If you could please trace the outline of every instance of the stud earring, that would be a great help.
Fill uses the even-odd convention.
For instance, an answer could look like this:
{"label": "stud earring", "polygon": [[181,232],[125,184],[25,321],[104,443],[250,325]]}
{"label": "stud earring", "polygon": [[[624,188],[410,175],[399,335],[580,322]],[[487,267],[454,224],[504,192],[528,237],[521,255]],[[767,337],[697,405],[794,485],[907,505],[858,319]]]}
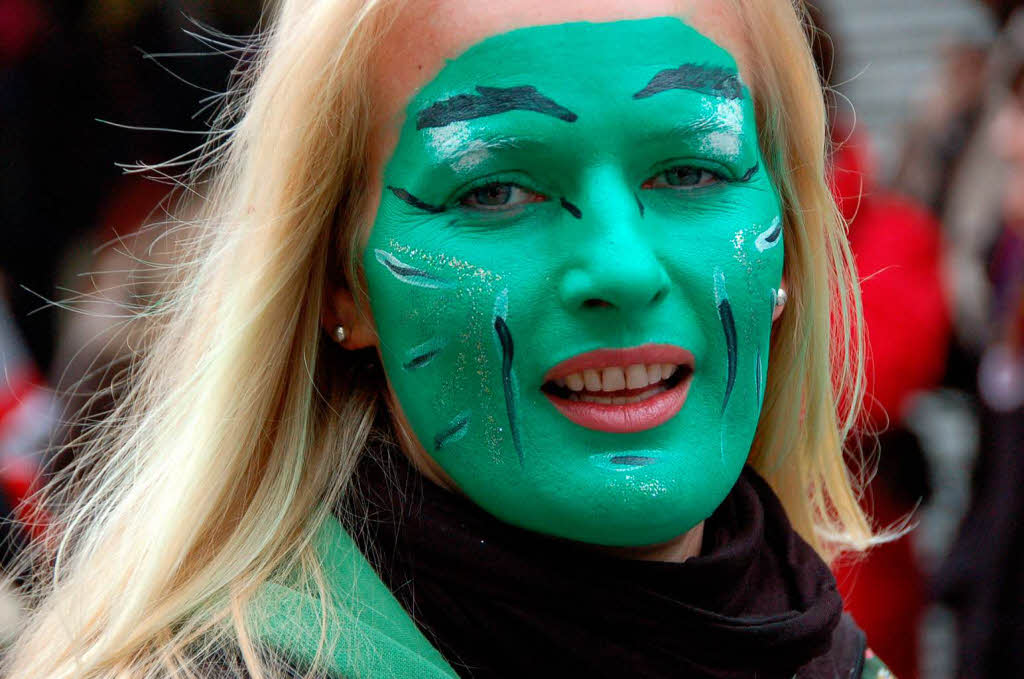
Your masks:
{"label": "stud earring", "polygon": [[776,299],[776,307],[784,307],[788,301],[788,295],[784,288],[779,288],[777,292]]}
{"label": "stud earring", "polygon": [[347,337],[347,333],[343,325],[340,324],[334,327],[333,333],[333,337],[337,343],[341,344],[345,341]]}

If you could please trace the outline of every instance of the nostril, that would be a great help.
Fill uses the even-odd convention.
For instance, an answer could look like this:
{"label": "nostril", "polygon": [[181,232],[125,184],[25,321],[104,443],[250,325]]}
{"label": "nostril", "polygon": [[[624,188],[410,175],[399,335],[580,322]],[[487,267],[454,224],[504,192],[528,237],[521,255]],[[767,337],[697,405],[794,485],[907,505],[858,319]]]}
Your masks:
{"label": "nostril", "polygon": [[613,305],[611,303],[601,299],[595,298],[591,298],[583,301],[583,307],[585,308],[608,307]]}
{"label": "nostril", "polygon": [[656,292],[651,301],[651,304],[661,302],[666,297],[668,292],[666,288],[661,288]]}

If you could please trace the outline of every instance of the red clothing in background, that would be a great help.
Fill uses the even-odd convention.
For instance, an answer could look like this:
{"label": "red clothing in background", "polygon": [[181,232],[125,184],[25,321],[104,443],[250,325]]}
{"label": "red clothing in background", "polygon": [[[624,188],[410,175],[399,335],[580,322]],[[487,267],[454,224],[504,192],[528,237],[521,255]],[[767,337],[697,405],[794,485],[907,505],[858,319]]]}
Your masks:
{"label": "red clothing in background", "polygon": [[[879,431],[899,424],[909,397],[918,391],[936,387],[944,372],[951,328],[941,272],[941,239],[939,223],[926,209],[907,198],[874,187],[863,142],[855,136],[839,146],[833,157],[833,190],[841,211],[849,224],[849,239],[859,273],[868,347],[866,414],[865,427],[870,431]],[[926,598],[924,581],[908,536],[873,549],[864,561],[854,564],[840,564],[834,569],[848,609],[867,634],[869,644],[900,679],[915,679],[919,674],[918,635]],[[897,523],[915,508],[883,474],[871,482],[865,508],[880,529]],[[883,446],[879,455],[898,455],[901,451]],[[836,144],[848,135],[837,134]]]}

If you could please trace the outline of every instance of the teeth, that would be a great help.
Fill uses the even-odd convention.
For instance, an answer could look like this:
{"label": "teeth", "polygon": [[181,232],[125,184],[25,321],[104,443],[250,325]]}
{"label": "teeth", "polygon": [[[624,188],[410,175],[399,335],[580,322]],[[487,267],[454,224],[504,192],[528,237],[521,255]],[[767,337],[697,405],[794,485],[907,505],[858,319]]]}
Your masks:
{"label": "teeth", "polygon": [[642,388],[648,386],[648,373],[646,367],[641,364],[628,366],[626,373],[626,384],[627,388],[632,389]]}
{"label": "teeth", "polygon": [[656,384],[671,377],[679,367],[672,364],[635,364],[627,367],[615,366],[602,369],[585,369],[584,371],[570,374],[555,380],[554,384],[574,392],[606,392],[639,389]]}
{"label": "teeth", "polygon": [[624,372],[621,367],[610,367],[603,369],[602,374],[603,391],[617,391],[626,388],[626,380]]}

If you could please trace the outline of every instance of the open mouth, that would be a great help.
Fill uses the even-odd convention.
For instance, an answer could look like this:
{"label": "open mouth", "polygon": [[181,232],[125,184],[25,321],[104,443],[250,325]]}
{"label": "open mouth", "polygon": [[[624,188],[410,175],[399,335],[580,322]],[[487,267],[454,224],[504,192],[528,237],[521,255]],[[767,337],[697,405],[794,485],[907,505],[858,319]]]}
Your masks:
{"label": "open mouth", "polygon": [[[692,375],[693,369],[691,365],[654,364],[646,366],[638,364],[624,369],[620,367],[607,368],[601,371],[589,369],[582,373],[572,373],[567,377],[545,382],[541,389],[548,395],[575,402],[595,403],[609,405],[623,405],[639,403],[678,386]],[[628,383],[627,376],[633,378]],[[635,385],[630,389],[629,384]]]}
{"label": "open mouth", "polygon": [[[620,433],[641,431],[655,427],[672,418],[682,408],[694,371],[694,360],[691,352],[669,345],[646,345],[635,349],[613,350],[600,350],[575,357],[551,369],[541,390],[559,412],[572,421],[587,428]],[[645,362],[629,362],[638,358]]]}

